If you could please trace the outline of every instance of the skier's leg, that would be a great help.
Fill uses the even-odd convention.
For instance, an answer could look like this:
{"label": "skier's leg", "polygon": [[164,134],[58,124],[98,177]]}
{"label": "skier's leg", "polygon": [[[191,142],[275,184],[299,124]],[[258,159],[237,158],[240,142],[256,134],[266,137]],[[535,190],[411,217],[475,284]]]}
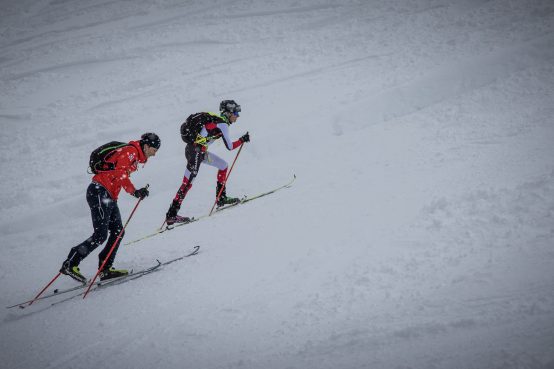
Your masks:
{"label": "skier's leg", "polygon": [[110,204],[114,202],[105,188],[92,182],[87,189],[87,199],[90,209],[94,232],[91,237],[71,249],[66,261],[71,266],[76,266],[95,249],[106,240],[108,233],[108,227],[110,216]]}
{"label": "skier's leg", "polygon": [[220,194],[217,205],[220,206],[237,202],[240,199],[236,198],[228,197],[226,193],[226,183],[228,164],[226,161],[217,155],[207,151],[206,156],[205,164],[218,168],[217,178],[216,191],[216,198]]}
{"label": "skier's leg", "polygon": [[192,186],[192,182],[195,177],[190,171],[187,166],[187,168],[183,177],[182,183],[177,192],[173,200],[173,201],[178,203],[179,207],[181,206],[182,202],[186,196],[186,195],[191,188]]}
{"label": "skier's leg", "polygon": [[174,221],[185,197],[192,186],[192,182],[198,173],[200,166],[204,159],[204,154],[199,146],[190,144],[186,146],[185,153],[187,160],[187,166],[182,183],[175,196],[166,215],[166,223],[174,222]]}
{"label": "skier's leg", "polygon": [[228,164],[224,159],[215,154],[210,152],[206,152],[206,158],[204,162],[206,164],[210,166],[214,167],[218,169],[217,180],[218,182],[223,183],[225,182],[227,172]]}
{"label": "skier's leg", "polygon": [[[105,259],[113,245],[117,240],[117,243],[114,248],[108,260],[105,265],[104,269],[109,269],[112,265],[116,255],[118,249],[125,232],[122,232],[123,228],[122,220],[118,206],[116,202],[113,202],[112,207],[111,214],[108,226],[109,236],[108,241],[105,246],[103,250],[99,253],[99,267],[102,265]],[[121,237],[117,238],[121,231]]]}
{"label": "skier's leg", "polygon": [[71,249],[67,258],[63,263],[60,272],[82,283],[86,283],[87,279],[81,274],[78,266],[81,261],[97,247],[105,241],[107,237],[110,214],[110,203],[113,202],[107,191],[102,186],[92,183],[87,190],[87,201],[90,208],[94,231],[93,235],[86,240]]}

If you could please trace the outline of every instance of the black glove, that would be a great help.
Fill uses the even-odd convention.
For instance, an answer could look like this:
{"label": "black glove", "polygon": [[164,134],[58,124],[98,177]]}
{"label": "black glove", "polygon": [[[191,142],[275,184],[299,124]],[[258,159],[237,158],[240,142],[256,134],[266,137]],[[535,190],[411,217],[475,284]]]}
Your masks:
{"label": "black glove", "polygon": [[134,191],[133,195],[137,198],[143,199],[149,195],[149,191],[148,191],[147,187],[144,187],[140,189]]}
{"label": "black glove", "polygon": [[249,133],[247,132],[246,134],[239,138],[239,140],[243,143],[249,142],[250,140]]}

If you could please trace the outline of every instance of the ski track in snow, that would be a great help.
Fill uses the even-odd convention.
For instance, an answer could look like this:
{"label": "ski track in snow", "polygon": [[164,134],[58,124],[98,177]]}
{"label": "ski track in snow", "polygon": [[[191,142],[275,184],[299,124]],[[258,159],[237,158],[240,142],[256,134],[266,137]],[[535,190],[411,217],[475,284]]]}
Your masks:
{"label": "ski track in snow", "polygon": [[[0,301],[6,306],[31,298],[57,271],[70,248],[91,234],[90,217],[84,194],[91,177],[85,173],[89,152],[106,141],[136,139],[143,131],[156,131],[162,138],[161,151],[132,177],[137,186],[150,183],[151,192],[126,230],[125,243],[159,228],[184,171],[184,148],[177,131],[182,121],[194,111],[215,110],[220,99],[234,98],[244,107],[240,120],[231,130],[234,138],[249,130],[252,139],[237,162],[229,184],[231,194],[252,194],[281,185],[294,173],[298,176],[294,187],[119,250],[117,266],[137,269],[180,256],[200,243],[202,254],[176,262],[142,278],[50,306],[71,296],[61,295],[26,308],[5,310],[0,319],[0,361],[5,368],[89,368],[107,366],[122,368],[384,368],[545,369],[554,367],[554,162],[554,7],[551,1],[319,1],[176,0],[120,1],[25,0],[0,4],[0,123],[1,127],[0,242]],[[181,213],[196,216],[206,213],[213,202],[216,170],[203,166]],[[86,276],[95,274],[98,249],[79,266]],[[119,203],[124,220],[136,202],[122,190]],[[231,162],[235,154],[215,144],[213,150]],[[73,280],[60,278],[53,288],[73,287]]]}

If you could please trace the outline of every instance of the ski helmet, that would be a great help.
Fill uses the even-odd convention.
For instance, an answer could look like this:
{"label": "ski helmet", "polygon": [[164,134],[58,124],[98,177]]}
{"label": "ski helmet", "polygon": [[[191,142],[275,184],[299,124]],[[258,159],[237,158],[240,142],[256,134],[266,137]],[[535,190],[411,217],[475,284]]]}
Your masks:
{"label": "ski helmet", "polygon": [[145,144],[149,145],[149,146],[154,148],[159,149],[161,145],[161,141],[158,135],[154,133],[144,133],[141,137],[141,138],[140,142],[141,146]]}
{"label": "ski helmet", "polygon": [[220,104],[220,112],[223,113],[233,113],[238,115],[239,112],[241,112],[241,108],[239,104],[238,104],[233,100],[222,100]]}

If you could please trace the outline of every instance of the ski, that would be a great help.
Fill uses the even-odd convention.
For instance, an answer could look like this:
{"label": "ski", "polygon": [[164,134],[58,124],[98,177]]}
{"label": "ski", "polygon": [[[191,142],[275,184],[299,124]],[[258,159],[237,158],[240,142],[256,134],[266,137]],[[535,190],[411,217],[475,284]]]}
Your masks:
{"label": "ski", "polygon": [[162,266],[165,266],[188,257],[193,256],[198,254],[200,247],[198,245],[194,247],[193,251],[188,254],[185,255],[162,263]]}
{"label": "ski", "polygon": [[[223,206],[216,209],[215,212],[216,213],[247,203],[251,201],[274,193],[282,189],[291,187],[293,183],[296,179],[296,175],[293,175],[293,177],[288,183],[271,190],[255,195],[250,197],[246,196],[242,198],[236,203]],[[192,217],[190,221],[181,223],[178,223],[171,226],[167,226],[147,235],[129,242],[125,243],[125,245],[130,245],[153,237],[175,228],[193,223],[209,217],[209,214],[205,214],[199,217]]]}
{"label": "ski", "polygon": [[[95,283],[95,286],[100,286],[105,285],[114,281],[149,272],[155,270],[162,265],[159,263],[153,266],[142,270],[134,271],[130,272],[128,275],[122,276],[105,281],[99,281]],[[47,299],[55,296],[59,296],[67,293],[80,290],[86,288],[90,282],[90,280],[85,284],[83,284],[65,289],[55,289],[52,293],[41,296],[36,301]],[[8,309],[16,307],[25,308],[28,303],[34,300],[31,300],[24,302],[7,307]]]}
{"label": "ski", "polygon": [[[158,271],[160,267],[164,266],[182,259],[195,255],[197,255],[200,248],[200,246],[194,246],[193,251],[183,256],[164,262],[163,263],[157,260],[158,264],[154,268],[150,268],[150,270],[145,270],[141,273],[136,273],[132,275],[123,276],[119,278],[114,278],[113,280],[109,280],[103,284],[99,285],[95,284],[90,290],[89,293],[108,287],[122,284],[139,278],[145,275]],[[54,306],[73,299],[80,296],[85,295],[84,291],[77,294],[68,297],[59,301],[52,303],[51,306]]]}
{"label": "ski", "polygon": [[284,188],[288,188],[291,187],[296,178],[296,175],[294,175],[291,181],[286,184],[272,190],[265,192],[249,197],[246,196],[241,199],[237,202],[236,203],[223,206],[216,209],[216,212],[222,211],[235,206],[244,204],[250,201],[269,195],[274,193]]}
{"label": "ski", "polygon": [[[127,280],[132,280],[153,272],[162,266],[198,254],[200,246],[195,246],[191,252],[181,257],[164,262],[163,263],[156,259],[156,264],[147,268],[135,271],[131,271],[129,274],[104,281],[97,281],[93,287],[93,289],[122,283]],[[55,289],[52,293],[39,297],[36,301],[42,300],[58,296],[72,292],[82,290],[88,286],[88,283],[64,289]],[[8,309],[18,307],[22,309],[26,308],[29,303],[34,300],[30,300],[5,307]],[[84,293],[80,293],[70,298],[82,295]]]}

